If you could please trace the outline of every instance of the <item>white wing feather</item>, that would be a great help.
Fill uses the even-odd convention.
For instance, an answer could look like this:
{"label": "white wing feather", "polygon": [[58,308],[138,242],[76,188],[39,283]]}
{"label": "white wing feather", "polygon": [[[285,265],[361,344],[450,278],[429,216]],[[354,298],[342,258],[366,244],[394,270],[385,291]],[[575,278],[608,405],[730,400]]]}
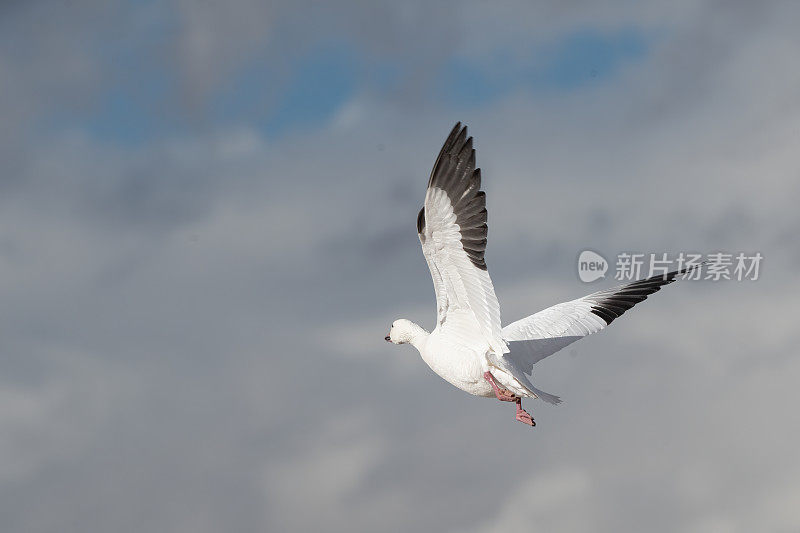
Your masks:
{"label": "white wing feather", "polygon": [[594,293],[575,300],[558,304],[510,324],[503,328],[502,333],[511,351],[504,356],[527,374],[531,374],[534,364],[574,342],[590,334],[600,331],[625,312],[665,285],[674,282],[676,277],[694,269],[689,268],[641,280]]}
{"label": "white wing feather", "polygon": [[466,139],[466,129],[458,123],[442,148],[431,175],[423,209],[418,218],[418,231],[424,255],[431,272],[437,299],[437,324],[443,327],[450,313],[458,310],[470,312],[489,347],[497,354],[504,354],[508,349],[502,337],[499,304],[483,258],[486,244],[486,223],[485,194],[480,190],[480,170],[475,168],[475,160],[471,137]]}

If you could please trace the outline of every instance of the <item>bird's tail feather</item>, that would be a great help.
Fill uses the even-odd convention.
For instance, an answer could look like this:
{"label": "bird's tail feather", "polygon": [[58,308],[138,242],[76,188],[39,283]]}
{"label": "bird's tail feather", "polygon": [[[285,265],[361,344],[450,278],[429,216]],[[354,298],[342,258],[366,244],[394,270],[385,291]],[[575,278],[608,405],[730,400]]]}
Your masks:
{"label": "bird's tail feather", "polygon": [[552,405],[557,405],[562,401],[558,396],[545,392],[534,387],[523,371],[520,370],[513,365],[503,364],[503,360],[497,359],[495,361],[502,364],[495,364],[491,366],[493,372],[505,377],[510,382],[516,382],[516,386],[511,385],[512,392],[521,396],[525,396],[538,398]]}
{"label": "bird's tail feather", "polygon": [[543,391],[533,386],[529,379],[520,371],[514,370],[513,375],[523,386],[526,389],[534,396],[552,405],[558,405],[562,400],[557,396]]}
{"label": "bird's tail feather", "polygon": [[557,405],[563,401],[557,396],[540,390],[536,388],[531,386],[530,388],[532,392],[536,395],[536,397],[552,405]]}

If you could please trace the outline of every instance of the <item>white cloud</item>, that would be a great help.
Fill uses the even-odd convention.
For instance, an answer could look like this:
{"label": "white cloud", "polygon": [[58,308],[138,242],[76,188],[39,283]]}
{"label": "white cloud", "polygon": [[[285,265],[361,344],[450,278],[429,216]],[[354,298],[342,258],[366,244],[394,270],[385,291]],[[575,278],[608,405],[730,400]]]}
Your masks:
{"label": "white cloud", "polygon": [[489,520],[476,531],[527,530],[531,528],[569,532],[584,531],[592,531],[591,494],[593,490],[592,481],[588,474],[579,468],[568,466],[564,466],[555,471],[530,473],[530,478],[511,491],[496,516]]}

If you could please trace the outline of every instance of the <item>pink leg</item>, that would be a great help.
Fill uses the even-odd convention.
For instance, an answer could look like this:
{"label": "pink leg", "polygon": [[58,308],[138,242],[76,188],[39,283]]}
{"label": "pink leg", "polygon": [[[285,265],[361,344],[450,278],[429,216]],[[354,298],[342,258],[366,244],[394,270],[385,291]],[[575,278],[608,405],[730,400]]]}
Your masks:
{"label": "pink leg", "polygon": [[517,397],[516,401],[516,405],[517,409],[516,414],[516,420],[529,425],[533,427],[533,426],[537,425],[531,416],[531,415],[524,410],[521,405],[521,399]]}
{"label": "pink leg", "polygon": [[519,400],[515,395],[508,390],[500,388],[496,382],[493,375],[488,371],[484,373],[484,379],[488,381],[492,387],[495,394],[498,400],[502,401],[511,402]]}

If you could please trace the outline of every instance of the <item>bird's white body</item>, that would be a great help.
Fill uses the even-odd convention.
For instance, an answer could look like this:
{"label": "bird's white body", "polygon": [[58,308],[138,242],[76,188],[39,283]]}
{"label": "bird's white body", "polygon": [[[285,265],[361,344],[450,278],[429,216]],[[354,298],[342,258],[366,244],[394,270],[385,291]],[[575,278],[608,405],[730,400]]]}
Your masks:
{"label": "bird's white body", "polygon": [[471,137],[467,138],[466,129],[459,122],[452,130],[437,159],[429,180],[424,205],[417,218],[417,229],[423,252],[431,273],[437,300],[437,324],[431,333],[403,318],[394,322],[385,340],[398,344],[412,343],[430,368],[449,383],[470,394],[510,401],[516,397],[519,420],[534,425],[530,417],[519,405],[519,397],[534,397],[553,404],[560,403],[560,398],[536,389],[526,376],[531,374],[535,363],[579,339],[604,328],[620,315],[693,267],[631,283],[558,304],[501,328],[500,309],[484,259],[488,231],[485,195],[481,189],[480,169],[476,169]]}
{"label": "bird's white body", "polygon": [[469,313],[456,313],[451,315],[447,323],[436,327],[430,334],[419,326],[407,320],[396,320],[390,331],[390,338],[397,338],[399,342],[412,344],[419,352],[422,359],[435,373],[454,386],[470,394],[485,397],[494,397],[494,392],[490,384],[484,377],[485,372],[490,371],[503,387],[522,397],[536,397],[535,393],[514,377],[513,371],[502,357],[497,357],[484,339]]}
{"label": "bird's white body", "polygon": [[[470,340],[468,336],[454,335],[452,331],[454,321],[443,326],[438,326],[425,340],[419,350],[422,358],[431,369],[444,379],[461,390],[477,396],[493,396],[492,388],[487,381],[483,378],[483,374],[489,369],[487,354],[491,351],[488,343],[481,338],[476,323],[471,329],[465,328],[467,333],[471,331],[475,333]],[[468,323],[472,322],[465,315],[461,320]]]}
{"label": "bird's white body", "polygon": [[468,347],[450,345],[448,337],[435,329],[432,334],[427,338],[420,350],[420,354],[423,360],[432,370],[446,381],[458,388],[472,395],[488,397],[495,395],[489,383],[482,376],[488,369],[486,354]]}
{"label": "bird's white body", "polygon": [[416,324],[401,318],[393,323],[387,339],[398,344],[411,344],[416,348],[427,365],[438,375],[456,387],[471,394],[482,396],[492,392],[489,384],[482,386],[481,381],[485,382],[482,375],[487,368],[485,352],[462,343],[454,342],[442,329],[437,327],[433,332],[429,333]]}

